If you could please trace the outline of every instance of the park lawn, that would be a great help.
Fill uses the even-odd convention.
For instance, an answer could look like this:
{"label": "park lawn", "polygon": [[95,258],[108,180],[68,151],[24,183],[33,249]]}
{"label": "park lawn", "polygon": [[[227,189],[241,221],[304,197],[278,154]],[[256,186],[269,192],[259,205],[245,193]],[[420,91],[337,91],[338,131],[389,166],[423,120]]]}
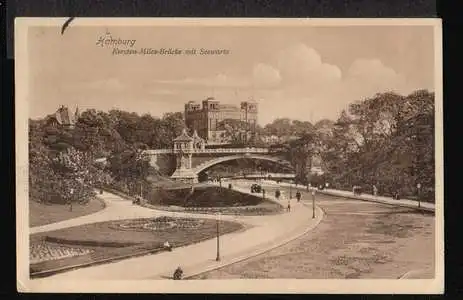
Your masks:
{"label": "park lawn", "polygon": [[[133,222],[148,220],[150,219],[138,219],[136,220],[127,220],[102,222],[67,228],[49,232],[34,234],[30,236],[31,244],[38,243],[45,243],[51,246],[66,246],[74,248],[90,249],[92,252],[88,254],[60,259],[50,260],[37,263],[31,265],[31,274],[44,271],[84,264],[88,265],[97,263],[102,260],[117,259],[123,256],[130,257],[163,251],[162,246],[165,241],[169,241],[173,248],[189,245],[216,237],[216,220],[212,219],[200,219],[202,223],[199,228],[174,228],[162,229],[154,231],[129,229],[119,229],[118,224],[126,221]],[[247,229],[244,225],[236,222],[226,221],[220,221],[220,235]]]}
{"label": "park lawn", "polygon": [[255,216],[274,215],[283,213],[285,211],[282,205],[268,200],[264,200],[256,205],[246,206],[232,206],[228,207],[224,206],[218,207],[191,207],[171,206],[151,205],[149,204],[144,207],[160,210],[178,212],[183,212],[199,214],[214,214],[219,213],[223,215]]}
{"label": "park lawn", "polygon": [[155,197],[148,199],[148,204],[145,206],[160,210],[209,214],[213,214],[219,212],[226,215],[243,215],[247,216],[268,215],[280,214],[284,211],[282,205],[274,202],[267,199],[263,199],[261,195],[257,194],[249,194],[223,187],[209,186],[200,186],[194,188],[193,193],[190,188],[180,188],[164,190]]}
{"label": "park lawn", "polygon": [[29,226],[32,227],[45,225],[70,219],[94,213],[104,209],[105,206],[103,201],[99,199],[95,198],[90,200],[87,204],[74,204],[71,212],[68,205],[52,204],[46,204],[40,203],[36,201],[30,200],[29,203]]}
{"label": "park lawn", "polygon": [[[93,223],[41,233],[31,235],[32,240],[43,238],[59,239],[65,241],[71,241],[72,245],[79,241],[87,242],[92,241],[103,243],[139,244],[150,242],[158,242],[163,243],[168,240],[172,245],[177,246],[194,243],[216,235],[216,220],[212,219],[193,219],[203,221],[199,228],[174,228],[162,229],[154,231],[149,230],[121,229],[116,225],[126,222],[134,223],[137,222],[142,222],[150,219],[135,219],[133,220],[123,220]],[[220,221],[221,233],[229,233],[240,229],[244,226],[239,223],[224,220]],[[188,219],[186,218],[168,218],[175,220]]]}
{"label": "park lawn", "polygon": [[261,195],[251,195],[223,187],[209,186],[195,187],[192,194],[190,188],[184,189],[171,189],[162,191],[161,199],[154,199],[150,200],[151,204],[158,205],[168,205],[186,207],[226,207],[249,206],[254,206],[267,201],[263,199]]}

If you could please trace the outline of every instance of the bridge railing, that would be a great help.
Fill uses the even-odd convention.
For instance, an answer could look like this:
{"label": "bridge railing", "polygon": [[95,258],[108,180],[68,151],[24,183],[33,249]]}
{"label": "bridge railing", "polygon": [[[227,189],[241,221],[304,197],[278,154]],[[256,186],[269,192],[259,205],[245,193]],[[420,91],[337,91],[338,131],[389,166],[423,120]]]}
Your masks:
{"label": "bridge railing", "polygon": [[269,150],[266,148],[260,148],[250,147],[248,148],[234,148],[212,149],[188,149],[184,150],[164,149],[157,149],[145,150],[144,152],[147,154],[167,154],[178,153],[181,151],[185,152],[184,153],[200,154],[227,153],[269,153]]}

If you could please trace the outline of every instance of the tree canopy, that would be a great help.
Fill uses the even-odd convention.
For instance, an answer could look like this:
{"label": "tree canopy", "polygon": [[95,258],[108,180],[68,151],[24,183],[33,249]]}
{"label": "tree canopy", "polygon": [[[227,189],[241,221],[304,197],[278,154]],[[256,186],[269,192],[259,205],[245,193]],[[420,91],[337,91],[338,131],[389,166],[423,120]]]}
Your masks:
{"label": "tree canopy", "polygon": [[[321,157],[324,179],[329,181],[334,188],[351,189],[352,184],[369,186],[376,185],[380,193],[389,194],[398,189],[405,195],[416,195],[416,185],[420,182],[425,197],[433,199],[435,178],[434,145],[434,93],[424,90],[419,90],[405,96],[390,92],[382,93],[350,104],[334,121],[326,119],[314,123],[284,118],[277,119],[263,127],[256,126],[256,134],[243,140],[243,134],[250,132],[248,123],[237,120],[225,120],[218,124],[218,129],[223,131],[223,138],[238,146],[268,146],[272,152],[285,156],[295,170],[298,181],[308,181],[313,156]],[[53,126],[44,119],[29,121],[29,143],[30,191],[32,199],[43,201],[68,202],[73,200],[66,198],[71,187],[79,201],[91,197],[92,185],[110,180],[128,188],[145,179],[150,169],[147,157],[142,156],[143,149],[171,148],[173,139],[180,134],[184,127],[183,112],[168,113],[160,118],[118,110],[106,112],[90,109],[81,113],[74,127]],[[276,136],[279,144],[272,146],[263,142],[262,136]],[[94,166],[95,158],[107,158],[105,168]],[[72,165],[80,167],[75,169]]]}
{"label": "tree canopy", "polygon": [[[141,154],[143,149],[150,148],[162,148],[171,147],[173,138],[179,135],[183,127],[183,116],[181,112],[167,114],[160,118],[117,110],[106,112],[90,109],[81,113],[74,127],[55,126],[43,120],[29,120],[29,159],[30,199],[49,202],[66,203],[74,201],[87,201],[92,195],[93,185],[100,183],[107,183],[109,178],[117,182],[123,182],[125,186],[133,186],[135,182],[146,178],[149,167],[148,159]],[[98,158],[106,157],[107,164],[105,168],[97,167],[94,162]],[[71,200],[69,194],[75,195]]]}

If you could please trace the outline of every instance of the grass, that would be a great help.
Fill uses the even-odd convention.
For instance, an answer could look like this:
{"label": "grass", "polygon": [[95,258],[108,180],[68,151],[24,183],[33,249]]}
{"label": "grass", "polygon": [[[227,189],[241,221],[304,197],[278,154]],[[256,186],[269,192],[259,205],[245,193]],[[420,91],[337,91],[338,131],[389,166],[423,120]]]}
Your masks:
{"label": "grass", "polygon": [[281,213],[283,211],[282,206],[266,199],[263,199],[261,195],[252,195],[222,187],[208,186],[197,186],[191,193],[191,187],[186,189],[182,188],[172,189],[159,191],[154,197],[149,198],[147,207],[163,210],[185,212],[200,213],[207,214],[219,212],[223,214],[232,215],[269,215]]}
{"label": "grass", "polygon": [[97,212],[101,210],[105,207],[104,203],[100,200],[95,198],[90,200],[87,204],[74,204],[71,212],[69,209],[69,205],[51,204],[46,204],[40,203],[36,201],[29,201],[29,226],[32,227],[45,225],[70,219],[90,214]]}
{"label": "grass", "polygon": [[226,188],[216,187],[196,187],[191,195],[190,193],[191,189],[175,189],[162,191],[162,197],[158,203],[151,203],[154,204],[168,205],[186,207],[225,207],[248,206],[254,206],[264,202],[261,195],[257,196],[247,194]]}
{"label": "grass", "polygon": [[284,212],[284,208],[276,203],[267,200],[262,203],[252,206],[230,207],[184,207],[170,206],[172,207],[161,206],[145,205],[146,207],[151,208],[158,210],[181,212],[193,213],[200,214],[214,214],[218,212],[224,215],[254,216],[272,215],[279,214]]}
{"label": "grass", "polygon": [[[46,243],[50,245],[55,245],[84,248],[93,250],[92,253],[74,257],[42,262],[31,265],[31,273],[49,270],[57,268],[81,264],[95,263],[102,260],[120,257],[121,256],[132,256],[141,254],[154,253],[162,250],[162,244],[167,240],[174,248],[192,244],[212,238],[216,236],[216,221],[211,219],[193,219],[202,222],[199,228],[178,228],[178,227],[162,229],[154,231],[139,229],[123,229],[118,226],[122,223],[129,222],[144,222],[151,219],[138,219],[136,220],[127,220],[104,222],[90,224],[62,229],[50,232],[34,234],[30,236],[31,243]],[[244,229],[243,225],[239,223],[227,221],[221,221],[220,226],[220,233],[225,234]],[[182,218],[177,218],[176,220],[186,220]]]}
{"label": "grass", "polygon": [[[429,270],[425,278],[432,278],[434,271],[434,245],[435,241],[434,228],[435,217],[426,214],[414,213],[402,208],[378,205],[358,201],[342,202],[337,203],[336,198],[319,195],[317,199],[318,203],[325,211],[326,215],[319,225],[309,233],[300,238],[266,253],[232,265],[206,273],[195,276],[191,279],[277,278],[324,279],[370,278],[395,279],[409,271],[423,269]],[[382,210],[382,214],[377,213]]]}

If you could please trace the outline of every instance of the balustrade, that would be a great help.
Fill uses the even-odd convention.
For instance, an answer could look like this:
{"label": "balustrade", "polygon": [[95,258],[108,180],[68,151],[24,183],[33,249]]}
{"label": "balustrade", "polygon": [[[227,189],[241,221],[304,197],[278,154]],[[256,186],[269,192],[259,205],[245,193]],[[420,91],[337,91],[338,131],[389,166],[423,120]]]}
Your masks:
{"label": "balustrade", "polygon": [[145,150],[144,152],[151,155],[160,154],[164,154],[179,153],[181,150],[185,153],[199,153],[197,154],[206,153],[204,154],[211,153],[269,153],[268,149],[264,148],[225,148],[221,149],[159,149]]}

